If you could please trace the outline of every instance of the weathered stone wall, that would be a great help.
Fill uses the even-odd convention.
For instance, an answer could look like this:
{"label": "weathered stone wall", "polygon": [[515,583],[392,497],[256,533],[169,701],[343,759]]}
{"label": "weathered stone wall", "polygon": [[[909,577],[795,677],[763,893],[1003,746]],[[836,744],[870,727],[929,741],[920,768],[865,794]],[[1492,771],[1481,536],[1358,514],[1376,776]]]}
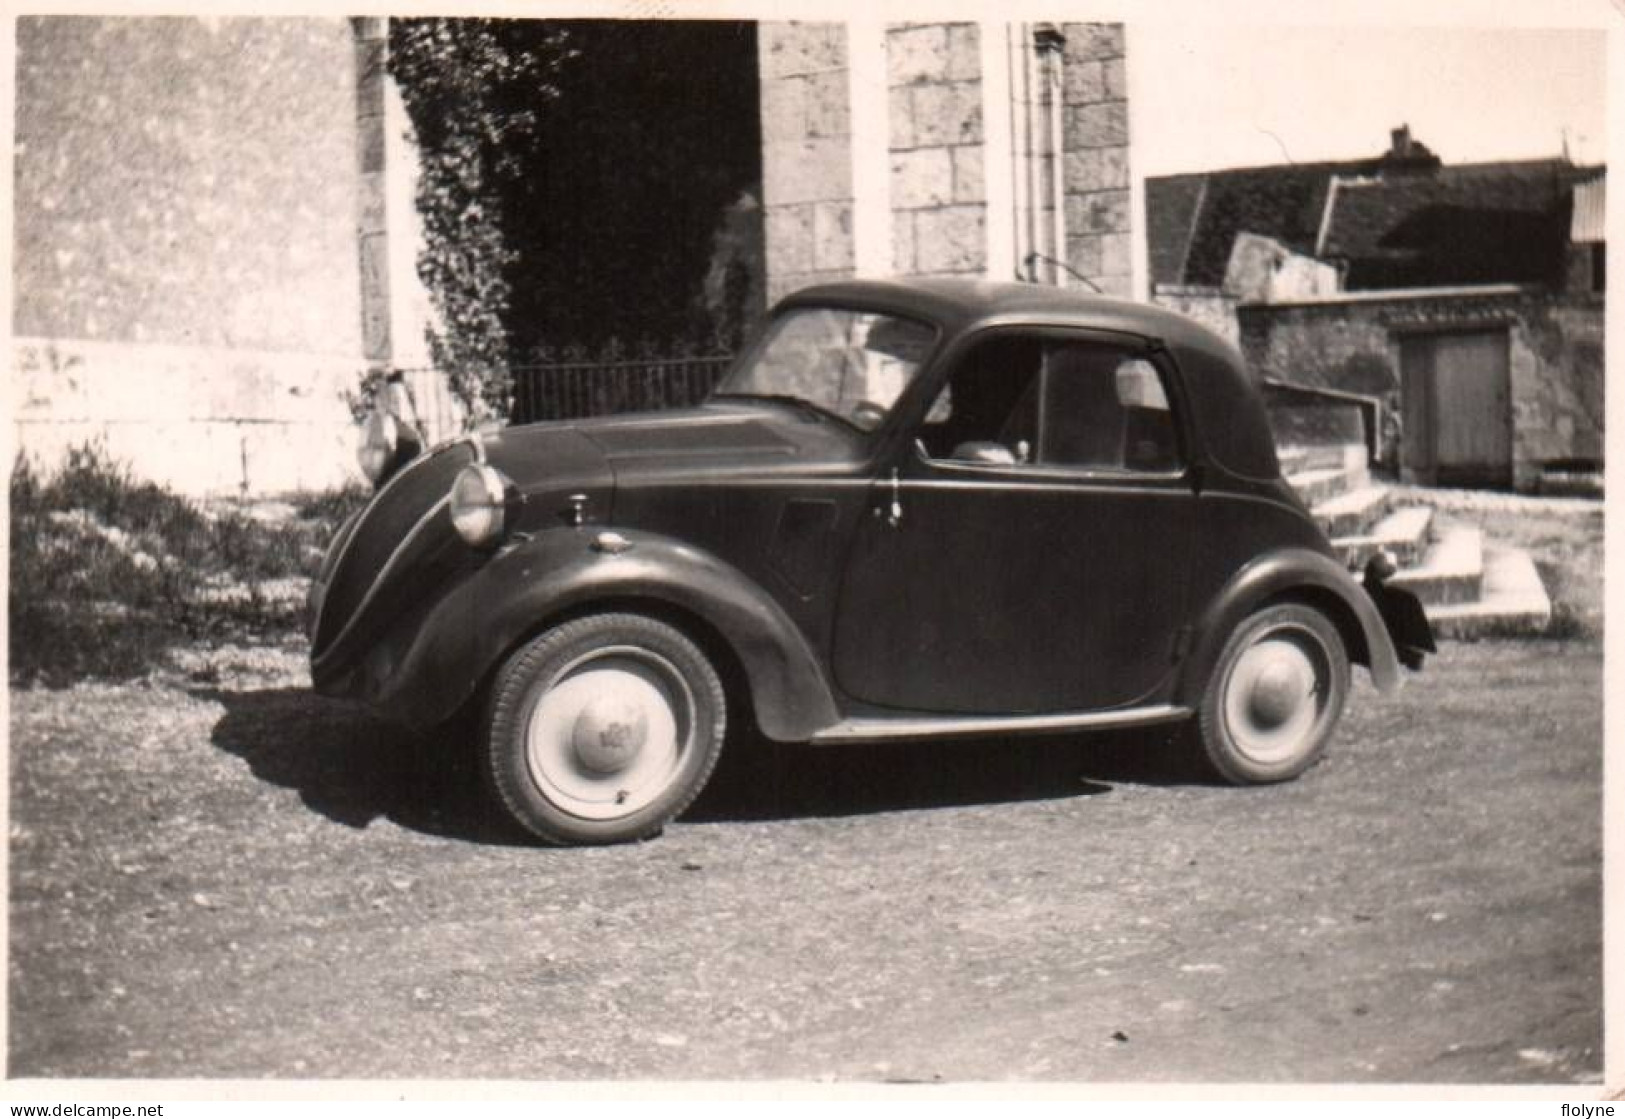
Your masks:
{"label": "weathered stone wall", "polygon": [[1208,287],[1159,285],[1153,290],[1151,303],[1174,311],[1192,319],[1235,344],[1240,344],[1240,329],[1236,314],[1238,301],[1235,297]]}
{"label": "weathered stone wall", "polygon": [[48,467],[71,445],[97,439],[137,473],[190,493],[267,492],[337,483],[353,472],[353,430],[343,393],[355,386],[363,365],[357,253],[357,115],[352,32],[343,19],[24,17],[17,22],[13,410],[18,446]]}
{"label": "weathered stone wall", "polygon": [[[762,23],[759,32],[767,282],[770,299],[817,281],[861,274],[1012,277],[1019,272],[1048,282],[1077,283],[1049,267],[1027,268],[1027,254],[1062,255],[1075,271],[1109,293],[1131,295],[1133,278],[1124,33],[1121,24],[1070,24],[1063,26],[1058,127],[1052,127],[1056,29],[1051,25],[949,22],[880,25],[870,23]],[[1061,188],[1053,187],[1057,151]],[[1064,249],[1055,226],[1065,227]],[[878,179],[868,174],[882,160]]]}
{"label": "weathered stone wall", "polygon": [[887,32],[893,266],[899,274],[927,276],[981,274],[988,266],[983,108],[979,26],[972,23],[894,25]]}
{"label": "weathered stone wall", "polygon": [[849,276],[854,262],[851,122],[846,25],[839,23],[763,22],[758,31],[763,157],[763,210],[768,262],[767,296],[770,301],[807,284]]}
{"label": "weathered stone wall", "polygon": [[1524,438],[1525,458],[1536,463],[1573,458],[1601,461],[1605,453],[1605,420],[1604,315],[1601,295],[1541,301],[1531,308],[1524,328],[1539,380],[1534,391],[1524,394],[1521,411],[1515,398],[1514,424],[1528,429]]}
{"label": "weathered stone wall", "polygon": [[1544,463],[1572,459],[1601,460],[1604,453],[1602,301],[1503,289],[1497,292],[1440,294],[1413,293],[1289,304],[1241,306],[1238,310],[1243,350],[1254,372],[1292,382],[1381,396],[1387,408],[1398,410],[1401,404],[1400,339],[1409,330],[1504,327],[1508,330],[1515,486],[1534,487]]}
{"label": "weathered stone wall", "polygon": [[246,19],[23,17],[17,24],[14,304],[12,329],[18,335],[356,355],[360,350],[355,231],[354,89],[349,24],[340,19]]}
{"label": "weathered stone wall", "polygon": [[1064,24],[1064,198],[1068,265],[1108,293],[1126,297],[1133,294],[1132,221],[1130,198],[1129,131],[1124,28],[1121,24]]}
{"label": "weathered stone wall", "polygon": [[1302,298],[1334,295],[1339,289],[1339,273],[1335,266],[1293,251],[1273,238],[1244,231],[1237,233],[1227,265],[1223,290],[1241,302],[1283,302]]}
{"label": "weathered stone wall", "polygon": [[58,463],[73,446],[99,445],[141,477],[193,496],[263,495],[335,487],[360,476],[355,464],[355,430],[344,394],[356,385],[357,364],[333,356],[214,347],[148,345],[18,337],[13,343],[13,413],[20,451],[42,466]]}

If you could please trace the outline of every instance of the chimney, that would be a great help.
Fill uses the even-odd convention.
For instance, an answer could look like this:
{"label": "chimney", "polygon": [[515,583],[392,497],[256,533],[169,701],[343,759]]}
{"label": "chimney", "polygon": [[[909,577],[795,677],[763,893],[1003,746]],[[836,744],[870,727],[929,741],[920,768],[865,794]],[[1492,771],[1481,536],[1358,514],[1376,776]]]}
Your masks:
{"label": "chimney", "polygon": [[1390,130],[1391,148],[1378,160],[1380,173],[1387,175],[1421,175],[1436,172],[1441,165],[1441,160],[1426,144],[1414,138],[1407,123]]}

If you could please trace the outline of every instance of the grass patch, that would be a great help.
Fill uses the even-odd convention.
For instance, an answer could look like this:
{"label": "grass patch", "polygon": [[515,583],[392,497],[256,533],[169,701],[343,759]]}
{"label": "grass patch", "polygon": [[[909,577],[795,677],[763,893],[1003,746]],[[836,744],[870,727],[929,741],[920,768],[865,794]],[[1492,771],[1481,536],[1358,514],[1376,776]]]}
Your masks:
{"label": "grass patch", "polygon": [[354,483],[340,488],[297,495],[292,500],[292,504],[298,517],[303,520],[336,527],[352,513],[362,508],[372,496],[370,491]]}
{"label": "grass patch", "polygon": [[74,448],[59,470],[47,477],[20,455],[11,474],[10,641],[10,682],[61,687],[83,678],[128,679],[163,666],[171,649],[181,642],[232,638],[275,639],[297,634],[302,629],[304,594],[326,542],[346,514],[366,500],[358,489],[302,498],[291,516],[264,518],[236,508],[210,510],[150,482],[139,481],[97,446]]}

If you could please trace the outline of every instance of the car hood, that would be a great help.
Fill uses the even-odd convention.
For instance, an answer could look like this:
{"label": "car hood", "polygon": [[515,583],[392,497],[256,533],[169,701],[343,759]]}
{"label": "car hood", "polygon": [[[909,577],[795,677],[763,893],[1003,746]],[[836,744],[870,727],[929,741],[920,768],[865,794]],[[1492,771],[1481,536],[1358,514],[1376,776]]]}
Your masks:
{"label": "car hood", "polygon": [[534,479],[556,472],[566,448],[573,463],[583,464],[588,448],[617,480],[665,474],[759,473],[781,467],[788,469],[817,463],[849,461],[862,448],[864,436],[844,423],[788,403],[729,399],[679,411],[632,414],[536,424],[508,429],[490,446],[493,461],[525,491]]}

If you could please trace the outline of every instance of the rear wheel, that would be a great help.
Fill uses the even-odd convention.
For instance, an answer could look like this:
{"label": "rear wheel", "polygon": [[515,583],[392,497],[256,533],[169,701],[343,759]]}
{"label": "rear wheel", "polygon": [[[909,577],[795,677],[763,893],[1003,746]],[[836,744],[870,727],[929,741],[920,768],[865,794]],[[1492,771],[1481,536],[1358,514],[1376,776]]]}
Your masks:
{"label": "rear wheel", "polygon": [[1264,608],[1248,618],[1226,642],[1198,713],[1199,737],[1208,760],[1221,777],[1235,784],[1276,782],[1295,778],[1321,757],[1338,721],[1349,690],[1350,669],[1347,654],[1336,626],[1322,612],[1301,603],[1287,603]]}
{"label": "rear wheel", "polygon": [[640,614],[601,614],[578,619],[550,630],[520,649],[501,668],[492,687],[483,736],[484,766],[500,803],[515,822],[543,840],[564,844],[625,842],[653,836],[697,797],[720,757],[725,727],[725,702],[720,678],[699,648],[676,628]]}

